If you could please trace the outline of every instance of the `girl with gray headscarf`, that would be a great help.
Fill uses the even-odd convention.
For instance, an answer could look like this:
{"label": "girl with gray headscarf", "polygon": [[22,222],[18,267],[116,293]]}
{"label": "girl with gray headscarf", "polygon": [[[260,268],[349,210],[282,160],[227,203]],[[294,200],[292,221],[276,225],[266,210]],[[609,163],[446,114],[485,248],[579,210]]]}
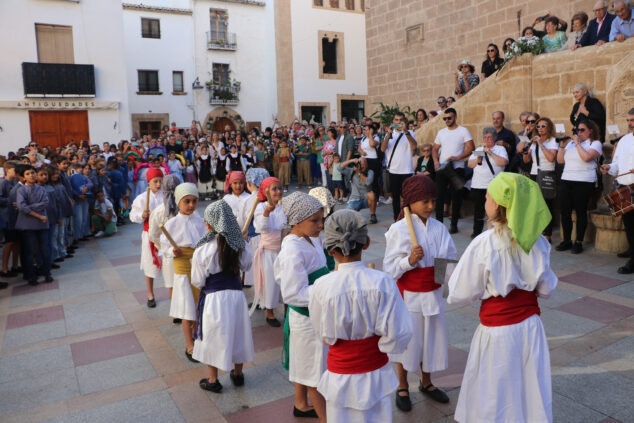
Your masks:
{"label": "girl with gray headscarf", "polygon": [[208,231],[197,244],[192,258],[191,281],[192,285],[201,290],[197,306],[197,313],[193,358],[208,365],[209,377],[199,381],[201,389],[217,392],[222,391],[222,386],[218,380],[218,369],[230,372],[230,379],[235,386],[244,385],[243,363],[254,361],[254,351],[251,326],[246,298],[242,290],[240,273],[251,268],[252,256],[249,246],[245,243],[238,225],[229,205],[223,199],[208,205],[203,216]]}
{"label": "girl with gray headscarf", "polygon": [[[308,316],[308,305],[311,287],[319,277],[329,272],[321,243],[318,238],[323,226],[323,206],[319,200],[307,194],[297,191],[282,199],[282,207],[292,231],[282,240],[281,249],[274,263],[275,280],[280,284],[283,301],[288,307],[284,328],[284,342],[282,354],[282,364],[289,372],[289,380],[295,383],[295,406],[293,412],[295,417],[319,417],[322,422],[326,422],[325,400],[316,389],[322,374],[326,367],[327,348],[317,338]],[[305,395],[307,392],[315,409],[309,409]]]}
{"label": "girl with gray headscarf", "polygon": [[[163,179],[162,185],[163,197],[163,203],[156,207],[151,213],[149,219],[149,227],[148,232],[150,240],[161,252],[162,258],[162,265],[161,269],[165,285],[170,291],[170,298],[172,297],[174,273],[173,255],[167,251],[169,244],[161,246],[160,240],[161,234],[160,226],[165,224],[170,218],[178,214],[178,208],[174,198],[174,191],[180,183],[179,177],[175,175],[166,175]],[[174,319],[174,323],[180,323],[179,319]]]}

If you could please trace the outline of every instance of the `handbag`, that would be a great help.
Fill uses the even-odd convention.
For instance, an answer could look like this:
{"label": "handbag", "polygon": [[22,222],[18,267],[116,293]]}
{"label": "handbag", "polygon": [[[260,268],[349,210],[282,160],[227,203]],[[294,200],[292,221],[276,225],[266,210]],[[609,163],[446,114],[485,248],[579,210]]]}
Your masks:
{"label": "handbag", "polygon": [[535,157],[536,155],[537,173],[537,182],[540,187],[544,199],[550,200],[555,198],[557,193],[556,180],[556,171],[550,171],[542,170],[538,167],[540,166],[539,153],[538,146],[536,146]]}
{"label": "handbag", "polygon": [[382,178],[383,182],[383,187],[384,193],[391,193],[390,188],[389,169],[394,155],[397,147],[404,133],[405,132],[401,132],[397,138],[389,159],[387,166],[383,170]]}

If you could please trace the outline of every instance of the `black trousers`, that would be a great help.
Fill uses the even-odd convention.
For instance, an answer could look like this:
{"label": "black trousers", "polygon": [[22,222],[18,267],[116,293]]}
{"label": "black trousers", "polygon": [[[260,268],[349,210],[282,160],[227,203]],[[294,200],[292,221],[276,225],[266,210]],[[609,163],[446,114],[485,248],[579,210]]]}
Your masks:
{"label": "black trousers", "polygon": [[588,222],[588,213],[587,215],[589,201],[594,189],[595,184],[591,182],[572,181],[562,180],[559,189],[562,228],[563,230],[563,241],[571,241],[572,223],[572,210],[575,210],[577,219],[576,224],[576,242],[583,242],[584,237]]}
{"label": "black trousers", "polygon": [[401,201],[402,185],[405,180],[413,174],[397,174],[389,173],[389,184],[390,190],[392,197],[392,204],[394,220],[396,221],[400,213],[401,205]]}
{"label": "black trousers", "polygon": [[622,219],[625,229],[626,235],[631,253],[630,262],[634,263],[634,212],[630,212],[622,215]]}
{"label": "black trousers", "polygon": [[482,231],[484,226],[485,216],[486,189],[471,189],[471,195],[474,205],[474,214],[473,235],[479,235]]}
{"label": "black trousers", "polygon": [[[553,222],[552,218],[551,218],[550,222],[544,230],[543,233],[544,236],[552,236]],[[554,207],[554,203],[555,199],[544,199],[545,202],[551,214],[551,216],[553,216]],[[530,175],[530,179],[536,182],[537,180],[537,176],[535,175]],[[559,195],[559,192],[557,192],[557,195]]]}
{"label": "black trousers", "polygon": [[[451,225],[456,227],[459,219],[463,193],[462,190],[458,190],[452,189],[450,179],[445,177],[443,173],[436,173],[435,180],[437,192],[437,197],[439,201],[436,202],[436,219],[443,223],[444,215],[444,203],[441,199],[445,198],[446,191],[451,191],[452,208]],[[464,168],[457,168],[453,171],[464,179]]]}
{"label": "black trousers", "polygon": [[375,195],[375,197],[378,201],[379,195],[379,181],[381,174],[382,169],[380,161],[377,159],[367,159],[368,169],[373,170],[374,176],[372,186],[372,190]]}

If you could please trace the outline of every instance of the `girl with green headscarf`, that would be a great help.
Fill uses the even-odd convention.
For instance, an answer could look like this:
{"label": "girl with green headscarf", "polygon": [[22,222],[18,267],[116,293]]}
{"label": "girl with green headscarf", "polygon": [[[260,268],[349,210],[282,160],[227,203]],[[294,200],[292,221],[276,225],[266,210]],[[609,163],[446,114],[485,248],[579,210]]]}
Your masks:
{"label": "girl with green headscarf", "polygon": [[541,233],[552,219],[538,184],[521,175],[502,172],[488,186],[485,210],[494,227],[476,237],[466,249],[449,281],[448,304],[468,304],[482,299],[480,318],[481,323],[474,334],[454,418],[459,422],[494,421],[529,421],[552,422],[552,394],[549,349],[541,319],[537,298],[548,298],[556,288],[557,278],[550,267],[550,244]]}

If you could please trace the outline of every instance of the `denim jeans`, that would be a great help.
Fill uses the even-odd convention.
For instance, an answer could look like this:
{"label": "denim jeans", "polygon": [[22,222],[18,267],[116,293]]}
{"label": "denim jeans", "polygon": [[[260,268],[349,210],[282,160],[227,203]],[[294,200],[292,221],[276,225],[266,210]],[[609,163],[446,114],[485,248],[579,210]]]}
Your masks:
{"label": "denim jeans", "polygon": [[55,225],[54,235],[54,239],[55,249],[57,256],[53,258],[53,260],[57,258],[64,258],[66,255],[66,250],[64,242],[65,234],[65,229],[66,219],[62,219],[62,225]]}
{"label": "denim jeans", "polygon": [[35,268],[33,259],[36,252],[36,241],[37,243],[37,249],[42,261],[41,266],[41,270],[45,276],[50,276],[50,266],[51,268],[50,252],[47,244],[49,240],[49,229],[44,229],[42,230],[26,230],[22,231],[22,238],[23,242],[21,247],[24,251],[24,259],[23,267],[25,271],[25,275],[28,281],[33,281],[37,280],[37,276],[35,272]]}
{"label": "denim jeans", "polygon": [[86,224],[90,225],[88,221],[88,202],[85,200],[81,200],[77,199],[75,203],[73,210],[73,217],[74,221],[73,228],[73,235],[75,239],[79,239],[84,237],[89,234],[85,231]]}

